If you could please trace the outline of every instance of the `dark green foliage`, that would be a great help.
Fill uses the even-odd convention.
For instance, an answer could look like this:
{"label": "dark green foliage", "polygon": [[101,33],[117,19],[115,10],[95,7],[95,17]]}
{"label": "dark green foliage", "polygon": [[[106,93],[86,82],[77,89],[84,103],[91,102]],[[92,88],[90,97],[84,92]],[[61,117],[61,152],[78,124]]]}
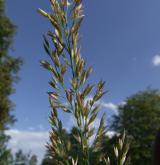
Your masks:
{"label": "dark green foliage", "polygon": [[9,138],[9,137],[4,134],[3,131],[0,131],[0,165],[9,165],[9,164],[12,160],[12,156],[10,150],[7,149],[7,145],[6,144]]}
{"label": "dark green foliage", "polygon": [[148,89],[142,92],[139,92],[126,99],[126,104],[119,106],[119,115],[114,117],[114,121],[113,126],[114,130],[121,133],[125,128],[127,136],[131,139],[130,153],[131,157],[131,163],[134,165],[151,165],[153,153],[153,146],[155,138],[157,132],[160,128],[160,92],[157,90]]}
{"label": "dark green foliage", "polygon": [[[116,134],[111,137],[108,137],[108,136],[104,139],[102,145],[103,143],[103,153],[106,153],[107,155],[110,159],[111,160],[113,160],[110,163],[110,165],[117,165],[117,160],[115,156],[115,151],[113,150],[113,146],[115,146],[119,149],[121,148],[120,145],[122,138],[121,139],[120,135],[116,135]],[[122,150],[126,150],[125,148],[127,148],[127,151],[131,148],[128,147],[130,147],[130,143],[129,139],[124,140],[126,141],[123,146],[122,149]],[[131,165],[130,160],[130,154],[128,151],[126,154],[126,160],[125,165]],[[122,157],[122,156],[124,152],[120,152],[120,153],[119,157]],[[119,158],[118,159],[119,162]]]}
{"label": "dark green foliage", "polygon": [[32,155],[29,161],[29,164],[32,165],[37,165],[37,156],[36,155]]}
{"label": "dark green foliage", "polygon": [[41,165],[56,165],[56,164],[53,159],[53,158],[50,157],[49,154],[46,154],[43,160],[42,161]]}
{"label": "dark green foliage", "polygon": [[15,157],[12,162],[12,165],[37,165],[37,156],[36,155],[26,154],[21,151],[23,150],[18,150],[20,151],[16,152]]}
{"label": "dark green foliage", "polygon": [[79,140],[75,137],[78,137],[79,133],[79,131],[77,127],[73,127],[70,133],[69,134],[69,138],[71,145],[70,155],[74,158],[75,161],[77,158],[77,154],[79,158],[79,163],[83,161],[82,159],[83,155],[83,153],[81,151],[81,147],[78,141],[76,140]]}
{"label": "dark green foliage", "polygon": [[15,120],[14,116],[10,114],[13,107],[13,103],[9,100],[9,96],[14,92],[13,85],[12,87],[14,81],[17,80],[17,72],[18,72],[21,61],[19,58],[14,58],[8,55],[8,51],[12,43],[12,38],[15,31],[15,26],[10,22],[9,18],[5,16],[4,9],[4,1],[2,0],[0,0],[0,130],[3,130],[7,128],[9,124],[12,124]]}
{"label": "dark green foliage", "polygon": [[19,165],[17,164],[24,165],[26,164],[28,160],[28,156],[23,153],[22,150],[19,150],[15,155],[15,160],[13,161],[14,163],[12,164]]}
{"label": "dark green foliage", "polygon": [[7,164],[7,162],[10,156],[10,152],[6,148],[6,144],[8,140],[8,138],[4,133],[4,131],[9,128],[8,127],[9,125],[14,123],[15,119],[12,113],[11,112],[13,109],[13,104],[9,98],[12,93],[14,92],[13,85],[13,81],[14,83],[16,79],[17,81],[17,72],[18,72],[21,61],[19,58],[15,58],[8,55],[8,52],[10,47],[12,43],[12,39],[15,32],[15,26],[11,23],[9,18],[5,15],[4,0],[0,0],[0,164],[3,165]]}

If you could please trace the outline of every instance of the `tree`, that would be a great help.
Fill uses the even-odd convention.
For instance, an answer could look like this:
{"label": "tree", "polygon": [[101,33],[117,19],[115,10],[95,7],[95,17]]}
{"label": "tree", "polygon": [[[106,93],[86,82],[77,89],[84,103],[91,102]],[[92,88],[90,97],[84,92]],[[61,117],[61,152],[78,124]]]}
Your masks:
{"label": "tree", "polygon": [[12,160],[12,155],[9,149],[6,148],[6,142],[7,142],[9,137],[5,135],[1,130],[0,132],[0,164],[3,165],[9,165],[9,164]]}
{"label": "tree", "polygon": [[121,133],[124,128],[126,131],[127,136],[131,138],[132,142],[130,147],[131,163],[134,165],[149,165],[152,163],[153,151],[153,146],[156,134],[160,128],[160,93],[158,90],[148,89],[147,90],[139,92],[126,99],[125,104],[119,106],[119,115],[114,117],[114,121],[112,126],[116,132]]}
{"label": "tree", "polygon": [[32,155],[29,162],[29,165],[37,165],[38,159],[37,161],[37,156],[36,155]]}
{"label": "tree", "polygon": [[[90,155],[98,153],[101,151],[101,141],[106,133],[105,114],[101,117],[99,127],[97,130],[92,127],[100,109],[99,108],[98,102],[102,96],[106,93],[104,90],[105,81],[100,81],[95,85],[86,82],[87,81],[92,72],[92,67],[88,67],[85,60],[82,57],[80,52],[79,35],[79,30],[84,17],[83,12],[82,0],[50,0],[52,9],[53,9],[52,13],[50,14],[41,9],[39,9],[40,14],[49,20],[53,26],[54,31],[48,31],[47,35],[44,35],[44,47],[46,52],[49,56],[52,62],[44,61],[46,60],[41,61],[42,66],[46,69],[51,72],[52,76],[52,80],[50,82],[51,88],[52,86],[52,91],[48,92],[50,104],[52,109],[51,114],[49,119],[52,129],[50,132],[50,142],[48,145],[48,149],[51,156],[57,164],[61,164],[65,165],[72,164],[80,164],[89,165],[91,160],[90,159]],[[76,141],[79,149],[75,157],[72,157],[72,142],[64,136],[63,129],[63,124],[59,116],[59,111],[61,111],[65,114],[68,114],[75,119],[76,123],[77,130],[73,133],[74,141]],[[102,152],[97,155],[98,163],[106,162],[106,164],[110,164],[109,163]],[[95,137],[92,145],[90,147],[90,140],[93,135],[95,135]],[[121,159],[117,161],[117,165],[126,163],[124,158],[120,164]],[[94,96],[90,99],[87,99],[90,95]],[[125,159],[125,153],[123,156]]]}
{"label": "tree", "polygon": [[15,153],[15,160],[13,160],[14,163],[12,164],[19,165],[25,165],[28,161],[28,156],[23,153],[22,150],[19,150],[19,151]]}
{"label": "tree", "polygon": [[50,157],[48,153],[47,153],[43,159],[41,165],[56,165],[54,162],[53,158]]}
{"label": "tree", "polygon": [[8,160],[10,156],[10,151],[6,149],[6,144],[8,140],[8,138],[5,134],[4,130],[8,129],[9,125],[14,123],[15,122],[15,118],[11,112],[13,109],[13,104],[9,98],[10,96],[14,91],[13,87],[13,83],[17,80],[17,72],[18,72],[21,61],[19,58],[15,58],[8,55],[8,52],[10,47],[12,43],[13,36],[15,32],[15,27],[11,22],[9,18],[5,15],[5,2],[4,0],[0,0],[0,147],[0,164],[3,165],[7,164],[8,165]]}
{"label": "tree", "polygon": [[12,165],[37,165],[37,156],[35,155],[31,155],[30,153],[26,154],[22,152],[24,151],[20,150],[16,152],[14,157],[12,161]]}

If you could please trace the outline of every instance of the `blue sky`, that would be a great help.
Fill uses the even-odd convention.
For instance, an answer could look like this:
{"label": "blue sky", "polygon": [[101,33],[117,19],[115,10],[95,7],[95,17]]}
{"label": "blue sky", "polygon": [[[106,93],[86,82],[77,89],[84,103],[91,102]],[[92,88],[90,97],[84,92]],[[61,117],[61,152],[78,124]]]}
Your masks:
{"label": "blue sky", "polygon": [[[101,79],[106,80],[106,89],[110,92],[103,98],[102,102],[106,104],[103,110],[110,111],[116,107],[113,106],[124,101],[126,97],[140,90],[144,90],[146,87],[159,88],[160,86],[160,13],[160,0],[112,0],[89,0],[84,2],[85,16],[81,32],[82,38],[82,54],[89,64],[94,66],[94,71],[91,80],[92,82],[96,82]],[[47,118],[50,111],[47,94],[49,87],[48,83],[50,76],[39,64],[39,60],[47,58],[43,49],[42,42],[42,34],[48,31],[51,27],[49,23],[36,12],[37,8],[42,8],[50,12],[49,1],[43,0],[6,0],[6,10],[7,14],[18,27],[13,46],[15,50],[10,53],[15,56],[21,56],[24,60],[24,64],[21,69],[20,74],[21,81],[15,86],[17,92],[11,97],[16,105],[14,113],[18,121],[11,129],[30,131],[47,131],[49,127]],[[69,126],[68,119],[63,116],[65,124]]]}

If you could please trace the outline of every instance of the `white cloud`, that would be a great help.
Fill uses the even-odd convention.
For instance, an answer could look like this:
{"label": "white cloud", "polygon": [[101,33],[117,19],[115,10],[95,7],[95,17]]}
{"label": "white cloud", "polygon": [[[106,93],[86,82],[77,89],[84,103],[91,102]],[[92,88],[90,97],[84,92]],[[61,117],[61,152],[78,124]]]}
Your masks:
{"label": "white cloud", "polygon": [[102,102],[104,101],[100,102],[102,108],[106,108],[112,110],[113,112],[113,113],[117,114],[118,113],[117,108],[118,110],[118,106],[115,104],[111,102]]}
{"label": "white cloud", "polygon": [[36,154],[38,156],[39,162],[43,157],[44,155],[46,150],[45,145],[48,140],[49,134],[47,131],[28,131],[12,129],[5,132],[11,137],[11,138],[8,145],[12,150],[13,154],[14,153],[20,149],[21,149],[26,153],[31,152],[32,154]]}
{"label": "white cloud", "polygon": [[152,62],[154,66],[159,66],[160,64],[160,55],[155,55],[153,58]]}

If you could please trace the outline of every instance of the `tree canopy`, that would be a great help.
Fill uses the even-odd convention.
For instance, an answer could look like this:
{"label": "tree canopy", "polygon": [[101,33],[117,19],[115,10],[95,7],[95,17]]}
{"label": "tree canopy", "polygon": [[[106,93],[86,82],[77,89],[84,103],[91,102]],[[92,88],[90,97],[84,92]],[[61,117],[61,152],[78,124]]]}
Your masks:
{"label": "tree canopy", "polygon": [[9,50],[12,44],[15,31],[16,27],[12,23],[8,17],[6,16],[5,9],[5,2],[4,0],[0,0],[0,163],[1,165],[6,164],[8,165],[7,158],[8,160],[7,154],[9,157],[9,150],[6,149],[6,142],[8,141],[8,137],[7,137],[4,132],[7,128],[8,130],[9,125],[14,123],[15,122],[15,118],[12,112],[13,108],[13,104],[10,99],[10,95],[14,92],[13,85],[13,83],[18,79],[17,75],[21,62],[22,62],[20,58],[16,58],[9,55]]}
{"label": "tree canopy", "polygon": [[11,164],[16,165],[37,165],[37,156],[35,155],[31,155],[30,153],[26,154],[22,152],[24,151],[20,150],[16,152],[12,162],[14,162]]}
{"label": "tree canopy", "polygon": [[119,106],[119,113],[118,115],[114,117],[114,121],[112,126],[116,132],[120,133],[125,129],[126,133],[129,138],[131,138],[131,144],[130,149],[131,163],[134,165],[150,165],[152,161],[153,153],[153,146],[155,138],[156,135],[160,128],[160,92],[159,90],[147,89],[147,90],[139,92],[131,96],[126,99],[125,104]]}

